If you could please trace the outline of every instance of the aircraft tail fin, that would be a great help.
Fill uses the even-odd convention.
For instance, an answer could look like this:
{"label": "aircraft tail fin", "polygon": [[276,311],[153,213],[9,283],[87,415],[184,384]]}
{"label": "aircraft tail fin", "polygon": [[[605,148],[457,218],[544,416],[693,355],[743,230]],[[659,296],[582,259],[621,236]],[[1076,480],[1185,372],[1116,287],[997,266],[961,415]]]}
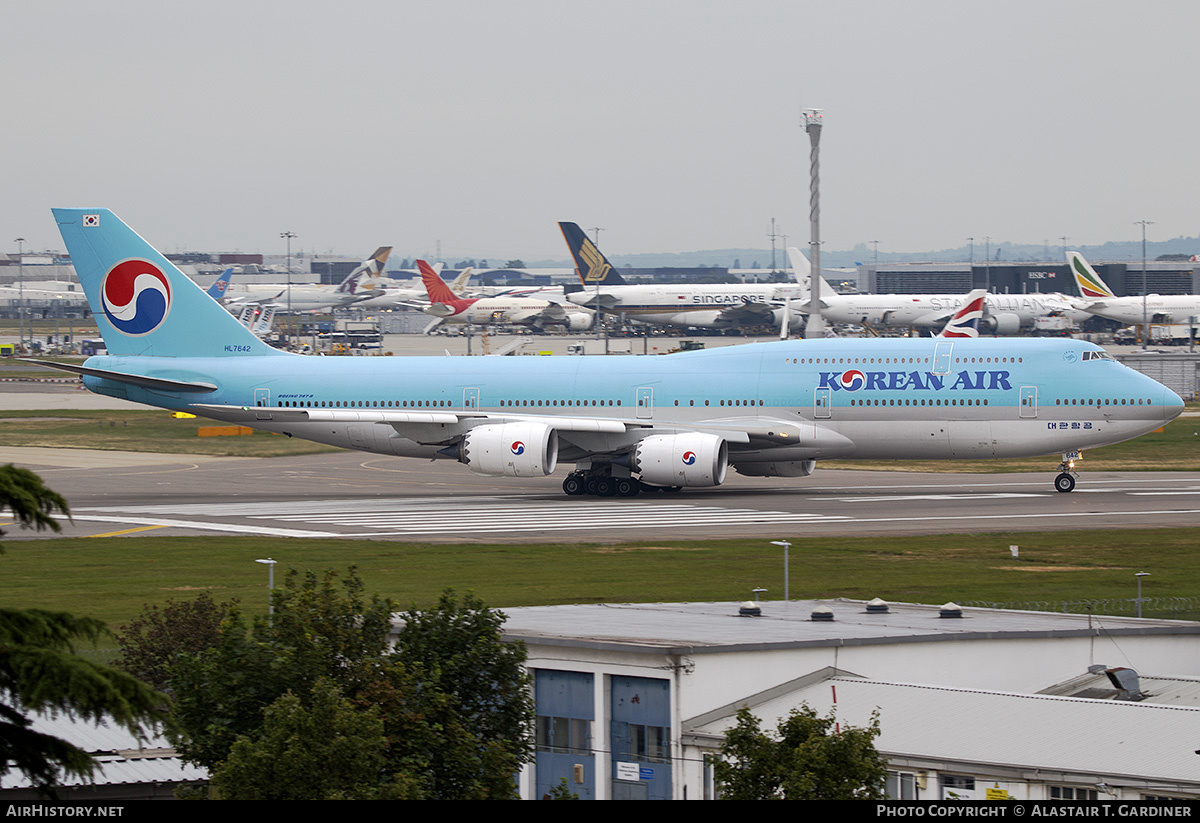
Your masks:
{"label": "aircraft tail fin", "polygon": [[335,289],[337,293],[343,294],[347,293],[354,294],[360,287],[362,278],[380,279],[392,247],[379,247],[372,255],[347,275]]}
{"label": "aircraft tail fin", "polygon": [[987,293],[987,289],[975,289],[967,295],[965,303],[949,320],[938,336],[945,338],[975,338],[979,336],[979,326],[984,313],[984,306]]}
{"label": "aircraft tail fin", "polygon": [[206,293],[215,300],[219,302],[225,298],[231,279],[233,268],[229,267],[211,284]]}
{"label": "aircraft tail fin", "polygon": [[1069,268],[1081,295],[1086,298],[1099,299],[1111,298],[1116,296],[1094,269],[1078,251],[1071,251],[1066,254]]}
{"label": "aircraft tail fin", "polygon": [[466,301],[456,296],[445,282],[426,261],[418,259],[417,263],[429,299],[432,304],[444,304],[459,311],[466,307]]}
{"label": "aircraft tail fin", "polygon": [[577,224],[570,222],[560,222],[559,226],[567,243],[575,262],[577,274],[584,286],[609,285],[622,285],[626,283],[624,279]]}
{"label": "aircraft tail fin", "polygon": [[179,357],[219,357],[274,354],[285,355],[259,340],[160,253],[109,210],[96,208],[57,209],[52,210],[71,259],[110,355],[129,355]]}
{"label": "aircraft tail fin", "polygon": [[457,276],[449,285],[450,290],[456,295],[461,296],[464,292],[468,285],[473,272],[473,267],[468,266],[461,271]]}

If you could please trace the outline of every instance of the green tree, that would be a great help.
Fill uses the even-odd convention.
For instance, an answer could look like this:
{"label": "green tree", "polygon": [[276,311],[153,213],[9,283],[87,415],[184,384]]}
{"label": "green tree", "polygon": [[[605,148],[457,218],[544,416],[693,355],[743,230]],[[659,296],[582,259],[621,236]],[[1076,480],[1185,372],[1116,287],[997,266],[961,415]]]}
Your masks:
{"label": "green tree", "polygon": [[[103,622],[62,612],[1,608],[0,613],[0,763],[9,763],[23,773],[39,791],[51,793],[65,776],[86,777],[93,773],[94,762],[87,752],[66,741],[35,731],[27,712],[61,713],[74,718],[93,721],[107,718],[139,736],[161,716],[162,696],[126,673],[88,661],[74,653],[77,641],[93,642],[106,632]],[[70,514],[65,498],[45,487],[40,477],[30,471],[9,465],[0,467],[0,506],[6,507],[23,528],[61,530],[54,513]]]}
{"label": "green tree", "polygon": [[821,717],[806,704],[781,720],[776,738],[762,731],[758,719],[745,706],[738,711],[736,724],[726,735],[721,747],[721,757],[713,767],[722,799],[739,800],[786,799],[793,800],[826,799],[830,800],[885,799],[886,762],[875,749],[874,742],[880,732],[878,714],[874,713],[868,727],[860,728],[843,724],[836,732],[834,717]]}
{"label": "green tree", "polygon": [[[244,740],[260,751],[270,737],[266,727],[284,715],[268,720],[263,710],[289,694],[286,713],[316,712],[316,683],[327,682],[358,711],[379,715],[387,745],[373,790],[383,796],[471,799],[516,797],[513,775],[532,755],[533,710],[522,647],[502,642],[503,616],[469,595],[461,603],[448,591],[435,609],[406,611],[396,648],[390,645],[392,605],[387,599],[365,596],[362,582],[352,568],[348,576],[291,573],[273,598],[274,615],[248,626],[237,608],[231,610],[222,623],[215,646],[199,652],[178,654],[170,668],[170,684],[174,697],[169,733],[183,757],[216,773],[224,769]],[[296,749],[297,765],[279,764],[277,769],[304,768]]]}
{"label": "green tree", "polygon": [[378,596],[365,601],[362,582],[353,567],[344,578],[329,570],[322,576],[291,571],[272,595],[273,617],[259,617],[249,629],[238,607],[231,608],[220,625],[216,644],[197,653],[176,655],[169,674],[174,700],[168,731],[182,756],[213,771],[225,759],[238,736],[256,731],[263,722],[262,710],[289,691],[302,696],[310,694],[317,678],[328,677],[344,695],[353,696],[373,675],[373,669],[387,652],[392,604]]}
{"label": "green tree", "polygon": [[265,709],[262,727],[238,739],[227,758],[212,775],[211,786],[216,797],[231,800],[305,800],[402,798],[407,796],[400,786],[380,781],[385,763],[386,740],[382,721],[375,710],[363,710],[342,697],[335,684],[327,678],[319,678],[305,701],[289,690]]}
{"label": "green tree", "polygon": [[196,654],[218,644],[221,623],[236,603],[217,603],[209,592],[203,592],[195,599],[181,602],[169,601],[163,606],[151,605],[144,608],[141,614],[122,629],[116,638],[120,652],[116,663],[118,667],[160,690],[169,693],[171,671],[176,659],[183,654]]}
{"label": "green tree", "polygon": [[434,608],[425,610],[411,609],[402,615],[403,621],[396,643],[396,652],[407,665],[419,665],[441,692],[452,696],[456,714],[473,733],[488,754],[480,764],[481,773],[496,777],[489,796],[512,795],[516,793],[510,776],[523,764],[532,760],[534,751],[533,724],[535,713],[530,679],[524,665],[526,658],[524,644],[503,640],[502,628],[505,617],[502,612],[488,608],[469,592],[460,602],[453,590],[445,591]]}

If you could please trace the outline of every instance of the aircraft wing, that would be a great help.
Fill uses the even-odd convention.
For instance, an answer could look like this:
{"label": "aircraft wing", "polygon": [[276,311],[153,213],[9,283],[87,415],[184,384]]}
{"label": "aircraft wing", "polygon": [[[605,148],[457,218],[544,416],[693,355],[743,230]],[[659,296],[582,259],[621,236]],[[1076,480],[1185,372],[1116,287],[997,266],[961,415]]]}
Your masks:
{"label": "aircraft wing", "polygon": [[600,291],[598,295],[594,290],[586,289],[581,292],[573,292],[572,295],[586,295],[586,300],[582,302],[578,302],[575,304],[587,308],[595,308],[598,300],[601,309],[607,311],[620,308],[623,301],[621,297],[610,292]]}
{"label": "aircraft wing", "polygon": [[653,434],[695,432],[718,435],[732,446],[753,449],[773,445],[821,442],[825,448],[843,446],[849,454],[854,444],[834,431],[812,426],[812,422],[762,418],[730,418],[702,421],[636,420],[566,415],[539,415],[477,410],[320,409],[281,407],[236,407],[198,403],[190,405],[197,413],[232,422],[272,420],[278,422],[301,421],[378,424],[389,426],[401,436],[426,445],[450,444],[459,440],[470,429],[478,425],[504,423],[539,423],[555,428],[562,437],[584,451],[593,453],[626,451],[637,441]]}
{"label": "aircraft wing", "polygon": [[775,320],[775,313],[779,307],[773,304],[761,302],[752,302],[750,303],[743,303],[724,309],[718,316],[719,321],[732,324],[749,325],[773,324]]}

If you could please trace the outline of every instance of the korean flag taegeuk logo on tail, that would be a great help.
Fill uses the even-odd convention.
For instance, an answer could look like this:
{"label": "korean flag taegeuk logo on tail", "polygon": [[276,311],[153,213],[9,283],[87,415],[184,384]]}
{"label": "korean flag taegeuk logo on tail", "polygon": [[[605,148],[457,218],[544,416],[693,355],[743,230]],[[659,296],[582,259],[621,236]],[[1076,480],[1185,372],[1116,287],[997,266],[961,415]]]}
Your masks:
{"label": "korean flag taegeuk logo on tail", "polygon": [[116,264],[104,275],[100,290],[101,303],[109,322],[121,333],[130,336],[141,336],[151,333],[161,325],[169,314],[172,300],[170,284],[165,274],[152,262],[141,259],[127,259]]}
{"label": "korean flag taegeuk logo on tail", "polygon": [[100,224],[100,214],[85,214],[82,218],[82,225],[85,227],[98,227]]}

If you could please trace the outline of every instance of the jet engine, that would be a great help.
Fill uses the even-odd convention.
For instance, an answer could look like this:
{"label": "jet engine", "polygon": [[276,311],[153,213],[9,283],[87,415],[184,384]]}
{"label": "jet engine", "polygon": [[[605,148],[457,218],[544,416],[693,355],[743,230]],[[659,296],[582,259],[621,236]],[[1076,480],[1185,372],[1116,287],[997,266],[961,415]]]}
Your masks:
{"label": "jet engine", "polygon": [[745,476],[770,477],[806,477],[813,473],[815,466],[815,460],[800,460],[796,461],[761,462],[738,464],[733,465],[736,472]]}
{"label": "jet engine", "polygon": [[640,473],[641,480],[656,485],[676,487],[717,486],[724,481],[728,463],[728,446],[726,441],[717,435],[701,433],[683,433],[685,434],[652,436],[639,441],[631,456],[631,468]]}
{"label": "jet engine", "polygon": [[585,330],[591,328],[593,320],[593,314],[589,312],[567,312],[564,324],[567,329],[573,331]]}
{"label": "jet engine", "polygon": [[556,430],[542,423],[530,422],[515,422],[503,424],[478,426],[470,430],[463,439],[458,450],[458,459],[477,474],[489,476],[532,477],[549,475],[556,469],[558,454],[558,438]]}
{"label": "jet engine", "polygon": [[1020,333],[1021,323],[1019,315],[1007,312],[985,315],[980,323],[995,335],[1010,335]]}

